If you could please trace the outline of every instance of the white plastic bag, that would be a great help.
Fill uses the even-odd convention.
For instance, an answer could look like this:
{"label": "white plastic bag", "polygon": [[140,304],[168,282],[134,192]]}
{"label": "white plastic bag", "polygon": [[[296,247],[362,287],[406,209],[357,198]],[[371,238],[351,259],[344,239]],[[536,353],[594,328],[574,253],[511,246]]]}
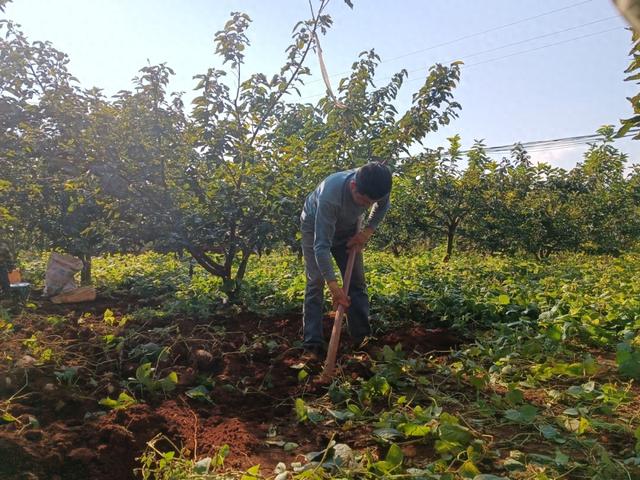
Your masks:
{"label": "white plastic bag", "polygon": [[74,275],[82,269],[83,265],[82,261],[75,257],[54,252],[49,259],[45,276],[45,287],[43,292],[43,296],[49,297],[73,290],[77,287],[74,281]]}

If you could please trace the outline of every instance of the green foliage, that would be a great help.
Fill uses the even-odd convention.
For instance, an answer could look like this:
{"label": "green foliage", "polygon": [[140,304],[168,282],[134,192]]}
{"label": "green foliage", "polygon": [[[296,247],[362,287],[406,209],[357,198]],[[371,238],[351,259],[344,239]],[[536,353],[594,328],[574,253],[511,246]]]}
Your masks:
{"label": "green foliage", "polygon": [[205,402],[212,403],[212,401],[209,396],[210,392],[208,388],[204,385],[199,385],[186,391],[185,395],[193,399]]}
{"label": "green foliage", "polygon": [[161,379],[156,379],[154,375],[155,370],[150,362],[148,362],[140,365],[136,370],[134,384],[136,384],[142,389],[144,389],[151,393],[163,392],[164,393],[170,392],[174,390],[178,380],[177,374],[175,372],[171,372]]}
{"label": "green foliage", "polygon": [[515,423],[530,424],[534,423],[534,421],[538,412],[538,409],[532,405],[528,404],[519,406],[517,409],[510,409],[505,411],[505,418]]}
{"label": "green foliage", "polygon": [[309,421],[316,423],[324,419],[323,415],[315,408],[308,407],[302,398],[297,398],[294,403],[294,407],[297,420],[302,423]]}
{"label": "green foliage", "polygon": [[618,343],[616,358],[619,371],[624,376],[632,378],[636,380],[640,380],[640,349],[634,347],[628,342],[624,342],[619,344]]}
{"label": "green foliage", "polygon": [[[629,53],[632,59],[625,72],[630,75],[624,79],[627,81],[634,81],[637,85],[640,81],[640,38],[637,31],[633,31],[632,36],[632,47]],[[622,121],[622,126],[618,132],[618,136],[626,135],[630,130],[640,126],[640,92],[629,99],[633,110],[633,116]],[[633,139],[640,139],[640,132],[636,132]]]}
{"label": "green foliage", "polygon": [[[218,449],[213,456],[204,457],[197,461],[189,458],[187,449],[179,449],[165,435],[159,434],[147,443],[147,447],[138,460],[142,466],[135,471],[145,480],[175,480],[179,479],[210,480],[229,478],[221,472],[224,466],[224,461],[230,452],[229,446],[225,444]],[[171,446],[171,450],[161,450],[158,444]]]}
{"label": "green foliage", "polygon": [[376,462],[371,467],[383,476],[387,475],[391,475],[399,470],[402,464],[404,457],[400,447],[395,444],[391,444],[388,450],[384,460]]}
{"label": "green foliage", "polygon": [[117,410],[118,409],[125,409],[132,405],[134,405],[137,403],[136,399],[129,395],[125,392],[121,392],[116,400],[109,397],[104,398],[99,401],[99,404],[111,409]]}

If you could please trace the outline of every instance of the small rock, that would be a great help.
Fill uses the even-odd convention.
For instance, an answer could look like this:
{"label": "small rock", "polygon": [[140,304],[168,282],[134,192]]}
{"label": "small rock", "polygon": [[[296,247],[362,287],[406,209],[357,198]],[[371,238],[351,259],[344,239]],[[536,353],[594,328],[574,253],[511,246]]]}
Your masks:
{"label": "small rock", "polygon": [[41,440],[43,438],[43,434],[41,430],[28,430],[24,433],[24,437],[28,440],[33,442],[37,442]]}
{"label": "small rock", "polygon": [[43,386],[44,391],[51,392],[55,390],[55,385],[51,383],[48,383]]}
{"label": "small rock", "polygon": [[105,444],[101,444],[97,447],[97,451],[99,454],[103,454],[109,450],[109,445]]}
{"label": "small rock", "polygon": [[335,463],[344,468],[348,468],[354,465],[355,457],[353,451],[348,445],[339,443],[333,446],[334,454],[333,456]]}
{"label": "small rock", "polygon": [[39,478],[35,473],[31,472],[23,472],[21,476],[20,477],[19,476],[20,480],[39,480]]}
{"label": "small rock", "polygon": [[213,355],[209,352],[203,349],[197,349],[193,354],[196,363],[199,370],[207,370],[211,368],[213,364],[214,360]]}
{"label": "small rock", "polygon": [[413,458],[417,456],[417,450],[415,445],[406,445],[401,448],[401,449],[403,453],[406,458]]}
{"label": "small rock", "polygon": [[16,362],[17,367],[22,368],[30,367],[30,366],[34,365],[37,361],[35,358],[29,355],[24,355],[21,359]]}
{"label": "small rock", "polygon": [[70,459],[78,461],[84,463],[89,463],[95,459],[96,455],[93,451],[87,448],[81,447],[82,448],[77,448],[69,452],[68,456]]}
{"label": "small rock", "polygon": [[50,468],[59,468],[59,466],[63,464],[63,457],[60,452],[53,450],[55,451],[51,451],[43,458],[42,463]]}

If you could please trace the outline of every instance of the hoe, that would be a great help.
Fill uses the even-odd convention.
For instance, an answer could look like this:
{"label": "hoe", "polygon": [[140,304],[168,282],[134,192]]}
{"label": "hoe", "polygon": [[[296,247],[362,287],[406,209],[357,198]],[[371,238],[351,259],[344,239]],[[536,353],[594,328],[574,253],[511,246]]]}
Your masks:
{"label": "hoe", "polygon": [[[332,377],[334,372],[342,327],[342,319],[344,315],[344,305],[339,305],[335,315],[333,327],[324,368],[320,380],[323,382],[328,382]],[[348,294],[350,282],[357,252],[356,249],[352,249],[349,254],[343,282],[343,291]]]}

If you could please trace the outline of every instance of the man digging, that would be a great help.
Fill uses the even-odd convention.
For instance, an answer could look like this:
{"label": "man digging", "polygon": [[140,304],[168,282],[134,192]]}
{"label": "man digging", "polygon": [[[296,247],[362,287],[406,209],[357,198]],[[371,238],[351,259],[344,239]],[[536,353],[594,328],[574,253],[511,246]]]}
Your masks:
{"label": "man digging", "polygon": [[[356,169],[334,173],[323,180],[306,199],[301,216],[302,247],[305,264],[306,282],[303,313],[303,346],[308,360],[317,360],[325,351],[322,328],[324,282],[328,285],[335,306],[343,305],[347,313],[349,332],[356,347],[361,345],[371,333],[369,321],[369,302],[365,280],[362,250],[384,217],[390,206],[389,196],[392,184],[391,172],[384,163],[373,162]],[[331,259],[334,258],[344,276],[348,255],[352,248],[357,253],[347,296],[338,283]],[[371,209],[364,228],[358,231],[366,210]]]}

